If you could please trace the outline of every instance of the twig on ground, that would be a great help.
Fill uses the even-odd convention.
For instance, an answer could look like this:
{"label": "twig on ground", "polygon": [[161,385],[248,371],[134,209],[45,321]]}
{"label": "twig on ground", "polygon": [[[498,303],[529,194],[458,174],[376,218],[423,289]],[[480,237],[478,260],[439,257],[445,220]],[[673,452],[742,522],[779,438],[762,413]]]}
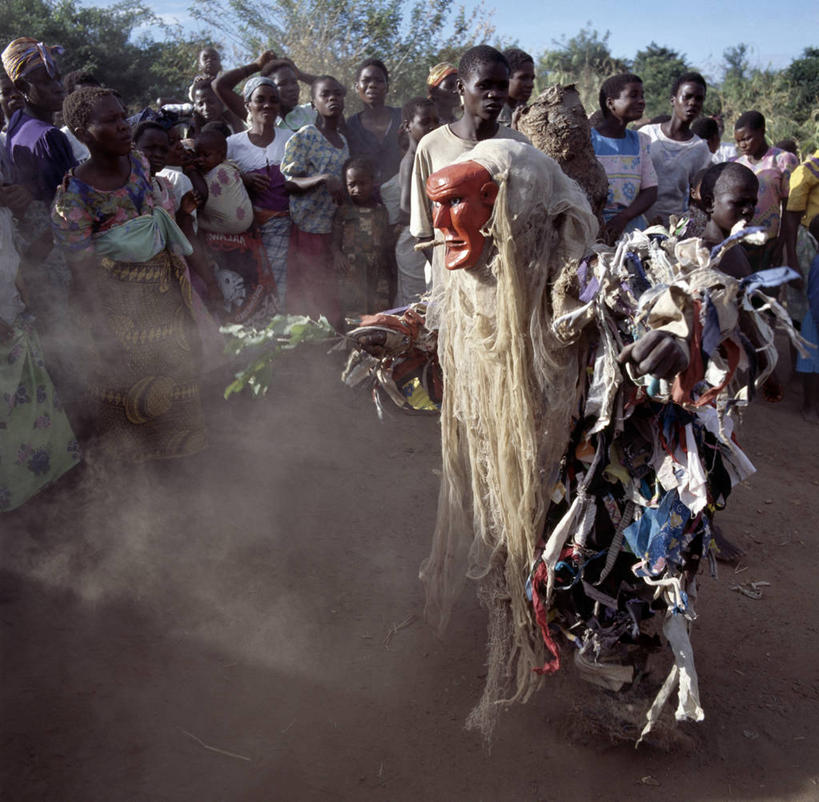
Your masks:
{"label": "twig on ground", "polygon": [[388,631],[384,639],[383,644],[388,650],[394,636],[401,630],[410,626],[418,619],[418,615],[412,614],[403,621],[397,624],[393,624],[391,628]]}
{"label": "twig on ground", "polygon": [[205,749],[211,751],[227,756],[249,762],[251,762],[251,758],[243,755],[232,752],[207,744],[195,735],[181,728],[180,729],[184,734],[192,739]]}

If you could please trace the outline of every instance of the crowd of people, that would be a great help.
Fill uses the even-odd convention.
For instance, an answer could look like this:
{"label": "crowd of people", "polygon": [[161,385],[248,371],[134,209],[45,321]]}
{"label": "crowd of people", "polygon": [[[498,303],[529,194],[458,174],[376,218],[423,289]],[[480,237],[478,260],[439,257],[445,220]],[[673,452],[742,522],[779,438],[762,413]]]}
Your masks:
{"label": "crowd of people", "polygon": [[[155,106],[129,115],[129,99],[118,94],[115,77],[80,71],[61,76],[59,48],[22,36],[3,48],[0,99],[4,124],[0,149],[0,333],[3,431],[0,446],[0,511],[17,507],[81,460],[81,444],[98,440],[122,459],[137,461],[193,455],[207,444],[200,397],[204,367],[219,360],[221,324],[263,327],[277,314],[323,316],[342,333],[363,314],[409,305],[446,278],[443,247],[422,248],[443,236],[435,230],[440,207],[427,197],[427,178],[485,140],[529,141],[516,125],[535,87],[535,59],[515,47],[503,53],[484,44],[466,51],[458,64],[431,65],[426,86],[400,106],[389,106],[390,75],[381,59],[368,58],[356,70],[354,88],[363,109],[345,118],[346,87],[333,76],[308,74],[288,59],[266,50],[255,61],[223,71],[218,50],[204,48],[186,98],[160,98]],[[600,108],[590,117],[593,150],[608,174],[609,191],[599,238],[606,243],[655,224],[682,225],[713,247],[741,220],[764,229],[765,242],[736,251],[723,267],[739,277],[770,265],[788,264],[802,271],[807,289],[794,288],[788,307],[807,338],[816,340],[817,277],[809,274],[819,203],[819,153],[800,164],[796,154],[768,144],[764,116],[751,109],[734,122],[736,149],[721,140],[722,121],[701,116],[707,89],[704,77],[689,71],[670,86],[671,116],[645,121],[642,81],[632,73],[613,76],[600,89]],[[805,417],[819,422],[818,361],[814,356],[796,365],[805,374]],[[301,104],[301,84],[309,88],[310,100]]]}

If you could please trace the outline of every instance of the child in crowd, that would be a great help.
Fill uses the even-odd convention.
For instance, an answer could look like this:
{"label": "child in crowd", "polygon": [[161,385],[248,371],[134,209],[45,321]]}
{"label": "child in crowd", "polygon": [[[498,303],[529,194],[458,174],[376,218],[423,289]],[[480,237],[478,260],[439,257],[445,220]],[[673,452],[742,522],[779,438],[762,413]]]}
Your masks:
{"label": "child in crowd", "polygon": [[314,316],[325,315],[332,324],[341,329],[344,324],[339,305],[337,281],[332,258],[332,241],[333,223],[336,207],[343,199],[342,169],[350,154],[346,138],[338,131],[343,119],[345,90],[333,76],[321,76],[313,83],[311,94],[318,115],[316,125],[308,125],[291,136],[286,145],[281,168],[290,196],[292,231],[288,264],[289,284],[288,310]]}
{"label": "child in crowd", "polygon": [[207,200],[199,211],[199,234],[209,260],[212,264],[216,284],[220,292],[219,316],[226,322],[241,323],[260,327],[266,325],[277,309],[273,279],[258,228],[254,223],[254,208],[240,169],[228,159],[228,139],[221,123],[215,122],[205,126],[198,135],[195,142],[198,168],[207,186]]}
{"label": "child in crowd", "polygon": [[602,119],[591,131],[591,141],[596,156],[605,169],[609,184],[608,196],[603,213],[605,228],[602,234],[603,240],[613,245],[623,233],[645,228],[648,224],[643,214],[657,199],[657,177],[649,152],[649,139],[643,133],[627,129],[628,124],[641,118],[645,107],[642,80],[636,75],[625,73],[608,78],[601,86],[599,97]]}
{"label": "child in crowd", "polygon": [[508,98],[498,118],[499,123],[512,127],[516,122],[516,113],[526,105],[533,91],[535,78],[535,69],[533,57],[519,48],[511,48],[504,51],[504,55],[509,63],[510,67],[510,77]]}
{"label": "child in crowd", "polygon": [[[196,211],[200,197],[192,189],[177,201],[173,185],[162,175],[170,149],[168,132],[162,125],[154,121],[144,121],[135,128],[133,139],[135,148],[148,160],[155,197],[167,211],[175,211],[175,220],[193,248],[193,252],[187,256],[186,260],[191,269],[190,282],[202,301],[212,302],[221,298],[214,274],[196,235]],[[201,318],[205,316],[201,307],[198,303],[194,311],[197,317],[197,323],[202,327]]]}
{"label": "child in crowd", "polygon": [[414,248],[415,241],[409,230],[411,203],[412,169],[418,144],[423,137],[439,125],[438,109],[434,101],[428,98],[416,97],[408,101],[402,108],[402,130],[408,135],[408,148],[402,160],[399,171],[400,189],[400,212],[399,223],[401,227],[395,250],[397,269],[397,292],[395,300],[395,306],[404,306],[418,300],[427,290],[428,278],[431,279],[431,269],[425,255]]}
{"label": "child in crowd", "polygon": [[211,82],[206,79],[197,79],[193,85],[193,137],[197,135],[206,124],[219,121],[229,125],[232,133],[244,130],[246,126],[244,120],[229,108],[224,107],[221,101],[211,86]]}
{"label": "child in crowd", "polygon": [[[819,425],[819,333],[817,329],[819,325],[819,254],[813,260],[810,266],[807,285],[808,307],[803,317],[800,333],[814,347],[809,349],[808,357],[798,356],[795,370],[802,375],[803,393],[802,414],[805,420],[815,425]],[[819,241],[819,215],[812,218],[808,228],[815,240]]]}
{"label": "child in crowd", "polygon": [[671,90],[672,116],[667,122],[645,125],[639,130],[651,139],[650,153],[657,177],[658,185],[657,202],[645,212],[649,223],[659,222],[668,226],[670,215],[681,216],[686,212],[693,180],[698,171],[711,165],[711,153],[706,143],[692,132],[691,125],[701,113],[706,94],[706,81],[698,72],[687,72],[676,79]]}
{"label": "child in crowd", "polygon": [[455,66],[447,62],[442,62],[433,66],[430,70],[426,81],[428,97],[435,103],[441,124],[448,124],[456,121],[460,115],[460,97],[457,86],[458,73]]}
{"label": "child in crowd", "polygon": [[[418,239],[429,240],[442,237],[439,231],[433,229],[431,204],[426,195],[426,180],[434,172],[450,164],[461,154],[469,151],[480,141],[492,138],[507,138],[529,143],[527,136],[496,122],[508,95],[510,70],[508,61],[500,51],[486,45],[480,45],[465,52],[458,65],[458,90],[463,102],[464,112],[462,117],[453,123],[439,127],[428,134],[418,143],[413,169],[411,193],[411,234]],[[444,267],[444,247],[435,247],[432,257],[432,282],[439,280]]]}
{"label": "child in crowd", "polygon": [[751,225],[763,227],[768,238],[764,245],[745,246],[754,271],[781,264],[784,239],[779,239],[781,217],[788,197],[790,173],[798,166],[798,159],[792,154],[769,145],[765,136],[765,117],[757,111],[748,111],[739,116],[735,124],[734,134],[740,154],[735,161],[751,169],[759,180],[759,196]]}
{"label": "child in crowd", "polygon": [[196,138],[196,154],[199,161],[199,166],[208,188],[208,197],[199,214],[199,227],[205,231],[227,234],[237,234],[245,232],[253,222],[253,211],[252,204],[238,167],[227,160],[227,139],[222,131],[217,127],[206,126]]}
{"label": "child in crowd", "polygon": [[333,257],[339,277],[339,294],[342,313],[349,317],[365,313],[373,313],[390,305],[391,295],[389,291],[392,260],[389,247],[392,241],[387,210],[377,199],[375,191],[375,171],[371,161],[361,157],[353,157],[345,162],[342,172],[347,198],[335,213],[333,224]]}
{"label": "child in crowd", "polygon": [[[699,194],[701,206],[707,217],[707,222],[702,235],[703,243],[711,249],[727,238],[736,224],[742,220],[747,227],[753,216],[759,185],[757,178],[748,168],[734,162],[725,162],[717,165],[713,165],[705,171],[700,184]],[[735,246],[726,253],[719,265],[720,270],[738,279],[744,278],[752,272],[743,248]]]}
{"label": "child in crowd", "polygon": [[693,122],[691,126],[692,132],[706,142],[712,155],[712,163],[717,164],[728,159],[721,159],[719,155],[720,141],[719,128],[716,121],[710,117],[700,117]]}
{"label": "child in crowd", "polygon": [[702,181],[708,170],[704,169],[698,172],[695,177],[691,188],[688,213],[688,222],[685,229],[685,237],[702,237],[708,222],[707,216],[704,210],[701,193]]}
{"label": "child in crowd", "polygon": [[[193,193],[198,205],[208,198],[204,181],[196,169],[191,169],[195,163],[195,151],[186,149],[183,143],[183,132],[184,124],[177,124],[167,129],[168,148],[164,167],[156,174],[166,180],[170,185],[177,211],[181,208],[182,201],[189,193]],[[196,209],[191,214],[196,229]],[[184,169],[189,169],[190,175],[186,173]]]}

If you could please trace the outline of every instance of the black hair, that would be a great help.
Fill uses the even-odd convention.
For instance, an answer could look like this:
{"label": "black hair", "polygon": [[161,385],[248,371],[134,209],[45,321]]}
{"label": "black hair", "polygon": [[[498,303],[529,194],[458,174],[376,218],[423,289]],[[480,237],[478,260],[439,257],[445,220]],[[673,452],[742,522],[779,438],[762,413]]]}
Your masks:
{"label": "black hair", "polygon": [[330,81],[334,82],[340,86],[346,95],[346,90],[338,79],[331,75],[325,74],[317,76],[311,84],[311,98],[314,98],[316,89],[319,83]]}
{"label": "black hair", "polygon": [[358,169],[369,172],[372,177],[375,178],[376,170],[374,163],[369,158],[361,156],[354,156],[347,159],[343,164],[341,174],[344,178],[349,169]]}
{"label": "black hair", "polygon": [[788,137],[774,143],[774,147],[791,153],[794,155],[798,156],[798,144],[794,138]]}
{"label": "black hair", "polygon": [[604,117],[608,117],[611,113],[607,106],[607,99],[617,99],[625,87],[631,83],[643,83],[641,78],[635,74],[623,73],[611,77],[605,80],[601,86],[599,93],[599,104]]}
{"label": "black hair", "polygon": [[715,189],[718,182],[724,174],[736,180],[741,180],[745,181],[752,180],[758,187],[759,183],[757,176],[748,168],[737,162],[724,162],[707,168],[700,185],[700,197],[704,207],[707,205],[707,200],[713,200]]}
{"label": "black hair", "polygon": [[694,83],[700,85],[703,89],[707,91],[707,84],[705,79],[700,73],[693,71],[688,71],[677,77],[672,85],[671,92],[672,97],[676,96],[681,86],[686,83]]}
{"label": "black hair", "polygon": [[514,47],[503,51],[503,55],[506,59],[509,65],[510,71],[511,76],[522,67],[525,63],[532,63],[534,66],[534,60],[532,56],[519,48]]}
{"label": "black hair", "polygon": [[649,124],[660,124],[671,120],[671,115],[667,114],[660,114],[653,117],[649,120]]}
{"label": "black hair", "polygon": [[460,79],[465,80],[482,66],[487,65],[501,64],[505,66],[511,75],[511,70],[509,62],[505,56],[501,52],[494,48],[487,45],[478,45],[466,51],[462,56],[458,65],[458,75]]}
{"label": "black hair", "polygon": [[764,116],[759,111],[752,110],[742,113],[735,122],[734,129],[736,131],[742,128],[747,128],[756,131],[765,131],[766,124]]}
{"label": "black hair", "polygon": [[714,136],[719,136],[719,128],[716,120],[710,117],[699,117],[691,125],[691,129],[694,134],[707,141]]}
{"label": "black hair", "polygon": [[63,86],[66,94],[71,94],[80,85],[100,87],[101,83],[91,72],[82,70],[74,70],[65,75],[62,80]]}
{"label": "black hair", "polygon": [[110,96],[120,98],[114,90],[100,87],[80,87],[64,98],[62,111],[65,122],[74,135],[79,128],[86,128],[88,122],[94,111],[99,100]]}
{"label": "black hair", "polygon": [[191,96],[195,96],[196,91],[208,90],[215,93],[212,86],[212,80],[207,77],[199,75],[194,78],[191,87]]}
{"label": "black hair", "polygon": [[408,125],[414,118],[419,110],[427,108],[435,108],[437,111],[437,105],[431,98],[419,96],[416,96],[404,103],[401,110],[402,123]]}
{"label": "black hair", "polygon": [[233,132],[228,124],[222,120],[215,120],[207,123],[200,129],[200,133],[213,132],[220,134],[226,138],[232,135]]}
{"label": "black hair", "polygon": [[132,138],[135,144],[139,141],[146,131],[153,130],[157,130],[162,132],[167,135],[167,128],[157,121],[151,120],[142,120],[135,128],[133,132]]}
{"label": "black hair", "polygon": [[362,71],[366,68],[372,66],[378,68],[383,72],[386,81],[389,85],[389,73],[386,67],[382,61],[376,58],[369,58],[359,64],[356,70],[356,80],[359,81]]}

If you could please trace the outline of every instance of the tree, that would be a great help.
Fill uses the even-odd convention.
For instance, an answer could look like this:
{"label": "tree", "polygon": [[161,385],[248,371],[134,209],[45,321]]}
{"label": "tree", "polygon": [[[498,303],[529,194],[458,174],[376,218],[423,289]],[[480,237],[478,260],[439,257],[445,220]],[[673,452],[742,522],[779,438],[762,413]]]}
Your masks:
{"label": "tree", "polygon": [[591,114],[598,106],[599,89],[603,81],[610,76],[628,70],[628,65],[625,60],[614,57],[611,53],[609,45],[610,32],[606,31],[602,36],[588,22],[588,27],[582,28],[573,38],[553,42],[555,49],[543,51],[538,61],[537,75],[539,85],[543,87],[553,84],[575,84],[587,113]]}
{"label": "tree", "polygon": [[[304,71],[314,74],[332,74],[349,88],[353,83],[356,64],[369,57],[382,58],[390,72],[391,92],[394,101],[402,101],[412,95],[425,94],[425,81],[429,67],[446,58],[454,58],[468,48],[487,39],[491,35],[490,16],[480,5],[468,16],[464,10],[454,11],[453,0],[289,0],[195,0],[190,12],[205,24],[215,19],[232,21],[220,27],[220,32],[234,47],[237,59],[250,60],[266,48],[291,58]],[[348,97],[348,107],[352,110],[358,107],[358,98]]]}
{"label": "tree", "polygon": [[815,113],[819,105],[819,48],[805,48],[800,58],[794,60],[785,71],[785,78],[792,94],[791,96],[792,108],[795,119],[803,123],[815,117]]}
{"label": "tree", "polygon": [[646,103],[645,115],[651,117],[670,112],[671,87],[678,76],[690,69],[686,62],[685,56],[652,41],[646,48],[637,52],[632,67],[633,72],[642,78]]}
{"label": "tree", "polygon": [[[179,29],[165,26],[138,0],[124,0],[107,7],[82,6],[75,0],[0,0],[0,41],[3,46],[18,36],[31,36],[50,44],[60,44],[66,49],[59,61],[63,73],[76,69],[90,70],[105,84],[117,89],[129,105],[140,108],[161,94],[170,95],[184,93],[195,70],[196,54],[202,41],[194,37],[185,38]],[[136,36],[137,30],[148,25],[162,28],[171,41],[155,41],[146,35]]]}

